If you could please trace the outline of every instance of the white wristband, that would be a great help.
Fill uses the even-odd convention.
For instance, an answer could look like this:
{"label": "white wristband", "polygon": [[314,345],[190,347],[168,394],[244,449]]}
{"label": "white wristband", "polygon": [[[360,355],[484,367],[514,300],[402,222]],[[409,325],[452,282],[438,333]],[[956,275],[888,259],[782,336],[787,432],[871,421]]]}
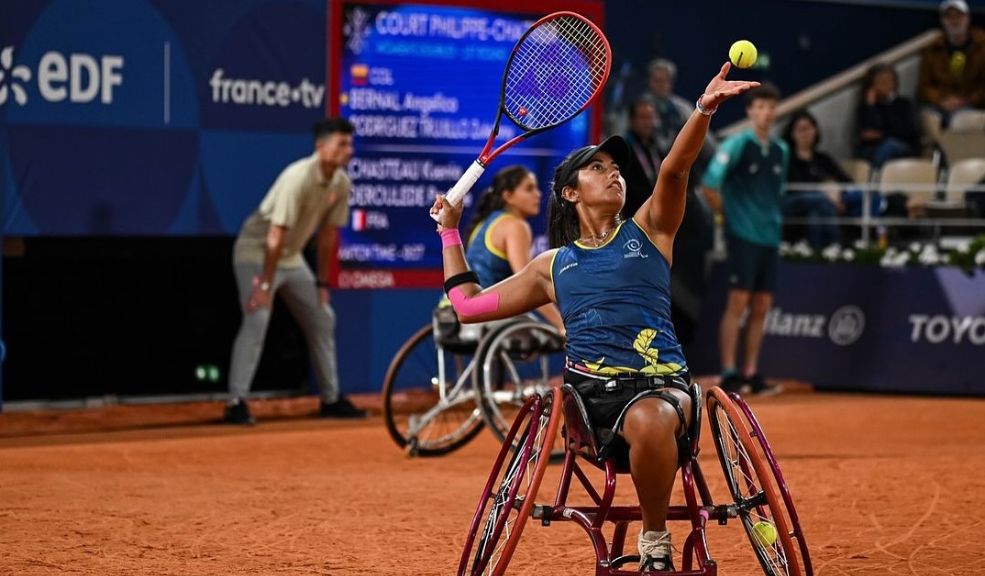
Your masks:
{"label": "white wristband", "polygon": [[702,95],[698,97],[695,105],[698,112],[703,115],[707,116],[711,116],[717,111],[717,107],[712,109],[708,109],[703,106],[701,102]]}

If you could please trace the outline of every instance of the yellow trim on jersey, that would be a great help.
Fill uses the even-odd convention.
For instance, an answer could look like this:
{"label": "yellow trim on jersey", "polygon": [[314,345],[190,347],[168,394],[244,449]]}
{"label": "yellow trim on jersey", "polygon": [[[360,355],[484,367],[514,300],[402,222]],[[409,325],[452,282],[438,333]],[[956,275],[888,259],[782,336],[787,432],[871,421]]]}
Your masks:
{"label": "yellow trim on jersey", "polygon": [[574,244],[580,248],[588,250],[593,250],[600,249],[605,247],[614,240],[614,239],[619,233],[625,221],[619,223],[615,230],[608,236],[602,244],[596,247],[584,245],[579,241],[575,239]]}
{"label": "yellow trim on jersey", "polygon": [[648,365],[639,370],[630,367],[616,366],[602,366],[603,358],[596,362],[584,361],[581,363],[592,373],[597,375],[612,376],[616,376],[623,375],[627,376],[640,375],[671,375],[680,373],[684,367],[675,363],[669,363],[652,365]]}
{"label": "yellow trim on jersey", "polygon": [[551,257],[549,268],[549,276],[551,284],[552,290],[554,291],[555,303],[559,305],[555,284],[554,277],[554,263],[557,255],[560,249],[555,249]]}
{"label": "yellow trim on jersey", "polygon": [[635,216],[630,219],[639,229],[643,234],[659,252],[659,248],[656,244],[654,240],[650,236],[646,229],[636,221],[635,222]]}
{"label": "yellow trim on jersey", "polygon": [[498,249],[492,244],[491,235],[494,226],[505,217],[510,216],[510,214],[504,213],[491,221],[486,229],[484,239],[484,243],[487,249],[491,253],[495,256],[503,260],[508,261],[508,258],[506,253]]}
{"label": "yellow trim on jersey", "polygon": [[481,222],[477,225],[476,225],[469,236],[467,243],[466,248],[471,245],[474,241],[479,232],[482,228],[484,222]]}

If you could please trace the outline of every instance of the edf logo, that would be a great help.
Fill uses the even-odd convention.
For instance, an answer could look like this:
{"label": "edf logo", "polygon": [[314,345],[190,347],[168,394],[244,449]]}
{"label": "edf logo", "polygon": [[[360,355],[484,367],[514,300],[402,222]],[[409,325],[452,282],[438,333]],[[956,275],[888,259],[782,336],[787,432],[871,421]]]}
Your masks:
{"label": "edf logo", "polygon": [[[38,91],[42,98],[49,102],[61,102],[67,100],[73,103],[91,103],[98,97],[102,104],[113,104],[114,89],[123,84],[122,70],[124,66],[124,58],[118,55],[105,55],[98,57],[83,53],[74,53],[67,55],[54,51],[49,51],[42,55],[38,63],[36,76]],[[14,65],[14,48],[8,45],[0,53],[0,105],[6,104],[9,94],[13,94],[15,103],[25,105],[28,99],[24,87],[32,78],[32,69],[23,65]]]}

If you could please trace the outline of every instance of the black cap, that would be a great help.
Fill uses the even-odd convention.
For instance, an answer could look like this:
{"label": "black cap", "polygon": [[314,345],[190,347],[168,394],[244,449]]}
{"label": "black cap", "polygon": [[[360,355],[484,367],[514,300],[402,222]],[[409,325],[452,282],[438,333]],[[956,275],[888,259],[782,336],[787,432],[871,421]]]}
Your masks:
{"label": "black cap", "polygon": [[591,160],[597,152],[604,151],[613,157],[614,161],[621,169],[626,170],[630,152],[628,145],[621,136],[616,135],[608,138],[598,145],[591,145],[580,148],[570,153],[555,171],[555,180],[553,184],[553,192],[560,200],[560,195],[565,183],[569,181],[573,174]]}

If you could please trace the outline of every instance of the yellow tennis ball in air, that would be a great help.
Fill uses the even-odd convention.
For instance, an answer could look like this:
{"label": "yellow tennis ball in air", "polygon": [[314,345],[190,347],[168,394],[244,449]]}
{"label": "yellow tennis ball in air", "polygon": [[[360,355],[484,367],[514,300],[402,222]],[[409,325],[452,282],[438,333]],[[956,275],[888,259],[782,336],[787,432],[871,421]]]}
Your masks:
{"label": "yellow tennis ball in air", "polygon": [[759,544],[764,547],[771,546],[776,542],[777,536],[777,530],[773,524],[767,521],[759,521],[754,524],[752,529],[753,531],[754,537]]}
{"label": "yellow tennis ball in air", "polygon": [[729,57],[733,65],[739,68],[745,69],[751,67],[755,62],[758,56],[758,52],[754,44],[747,40],[738,40],[731,45],[729,52]]}

